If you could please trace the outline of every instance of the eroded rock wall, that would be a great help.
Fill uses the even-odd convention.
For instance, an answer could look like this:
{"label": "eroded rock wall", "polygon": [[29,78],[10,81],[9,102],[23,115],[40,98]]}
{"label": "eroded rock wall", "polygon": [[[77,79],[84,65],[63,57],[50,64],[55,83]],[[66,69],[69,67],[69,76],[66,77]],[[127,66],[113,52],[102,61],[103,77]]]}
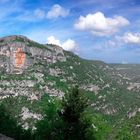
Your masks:
{"label": "eroded rock wall", "polygon": [[54,63],[58,61],[66,61],[66,57],[64,55],[63,49],[60,47],[53,45],[45,45],[39,44],[26,38],[27,37],[19,36],[10,36],[12,37],[1,38],[0,41],[0,69],[4,69],[7,73],[21,74],[26,69],[30,66],[34,64],[36,61],[38,59],[42,61],[45,61],[49,63]]}

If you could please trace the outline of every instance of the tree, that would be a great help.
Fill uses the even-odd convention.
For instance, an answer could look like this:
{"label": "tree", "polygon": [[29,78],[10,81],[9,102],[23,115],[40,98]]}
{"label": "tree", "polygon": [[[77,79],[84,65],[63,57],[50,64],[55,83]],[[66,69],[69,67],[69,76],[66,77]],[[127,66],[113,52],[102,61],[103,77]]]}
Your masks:
{"label": "tree", "polygon": [[18,126],[16,120],[11,117],[9,113],[6,109],[4,105],[2,104],[0,104],[0,133],[4,134],[8,136],[16,138],[15,137],[17,136],[15,134],[18,129]]}
{"label": "tree", "polygon": [[136,138],[135,137],[127,127],[126,125],[123,129],[122,127],[121,129],[116,137],[116,140],[136,140]]}
{"label": "tree", "polygon": [[[91,124],[90,119],[86,119],[86,116],[84,119],[84,113],[89,104],[87,99],[82,92],[81,93],[77,86],[69,93],[67,95],[66,93],[62,100],[62,108],[60,112],[59,111],[59,116],[61,117],[65,124],[64,135],[64,139],[67,140],[75,140],[79,139],[81,140],[85,140],[89,139],[86,134],[88,133],[90,126],[91,128],[92,122]],[[94,140],[95,139],[94,137],[90,138],[90,139]],[[94,129],[92,132],[94,133]]]}
{"label": "tree", "polygon": [[63,140],[63,136],[61,132],[62,132],[63,124],[61,118],[59,116],[57,111],[59,110],[59,102],[58,104],[57,100],[49,98],[49,99],[45,97],[45,102],[44,102],[42,110],[43,110],[43,119],[37,122],[36,127],[37,129],[35,133],[36,140]]}
{"label": "tree", "polygon": [[2,104],[0,104],[0,133],[1,133],[8,136],[13,138],[17,140],[32,140],[33,138],[32,139],[32,134],[30,130],[24,130],[21,125],[19,125],[17,120],[11,116],[11,115],[7,108]]}

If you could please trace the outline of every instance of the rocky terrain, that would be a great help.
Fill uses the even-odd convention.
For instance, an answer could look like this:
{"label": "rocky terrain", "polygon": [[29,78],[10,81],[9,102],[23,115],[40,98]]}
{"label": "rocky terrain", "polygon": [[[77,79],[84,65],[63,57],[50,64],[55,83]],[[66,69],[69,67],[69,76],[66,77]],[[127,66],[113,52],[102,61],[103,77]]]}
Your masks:
{"label": "rocky terrain", "polygon": [[[83,59],[74,54],[70,52],[65,51],[60,47],[55,45],[49,44],[40,44],[29,39],[23,36],[8,36],[0,39],[0,101],[5,103],[9,108],[14,116],[19,117],[20,123],[22,123],[24,128],[26,129],[30,127],[34,128],[34,120],[38,120],[42,117],[39,108],[40,103],[43,96],[46,95],[57,97],[61,99],[65,93],[69,91],[71,87],[78,84],[80,88],[84,91],[85,95],[90,99],[91,106],[90,108],[92,112],[96,112],[100,113],[104,116],[114,125],[119,125],[126,119],[130,119],[136,116],[140,111],[140,105],[139,103],[140,95],[138,91],[140,90],[140,86],[139,75],[138,76],[139,68],[136,72],[130,71],[129,67],[123,68],[126,66],[120,65],[110,65],[100,61],[92,61]],[[135,71],[137,69],[134,66]]]}
{"label": "rocky terrain", "polygon": [[4,135],[0,134],[0,140],[15,140],[11,138]]}
{"label": "rocky terrain", "polygon": [[117,65],[112,65],[115,69],[117,73],[118,77],[120,77],[120,78],[123,84],[124,85],[126,86],[128,90],[138,92],[140,91],[140,65],[138,64],[122,64],[124,65],[120,64],[115,64]]}

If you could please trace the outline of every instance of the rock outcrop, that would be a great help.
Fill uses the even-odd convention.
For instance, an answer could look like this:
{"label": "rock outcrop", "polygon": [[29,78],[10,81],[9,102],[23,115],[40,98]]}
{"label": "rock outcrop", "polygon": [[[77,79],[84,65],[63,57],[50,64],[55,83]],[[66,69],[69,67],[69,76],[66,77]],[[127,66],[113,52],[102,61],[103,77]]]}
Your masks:
{"label": "rock outcrop", "polygon": [[0,140],[14,140],[14,139],[6,136],[2,134],[0,134]]}
{"label": "rock outcrop", "polygon": [[10,37],[1,38],[0,41],[0,68],[4,70],[8,73],[15,74],[22,74],[24,70],[36,63],[37,58],[39,60],[45,61],[49,63],[54,63],[58,61],[66,61],[66,57],[64,55],[63,49],[60,47],[53,45],[46,44],[48,45],[39,44],[23,36],[8,36]]}

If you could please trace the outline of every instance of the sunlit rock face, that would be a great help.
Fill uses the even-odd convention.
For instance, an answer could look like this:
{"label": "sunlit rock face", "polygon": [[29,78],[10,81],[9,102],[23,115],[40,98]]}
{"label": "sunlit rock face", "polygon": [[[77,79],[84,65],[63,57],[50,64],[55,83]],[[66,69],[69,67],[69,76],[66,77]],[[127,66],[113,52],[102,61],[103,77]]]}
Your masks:
{"label": "sunlit rock face", "polygon": [[24,64],[25,63],[26,55],[23,51],[22,48],[18,48],[15,53],[14,56],[15,60],[15,64],[17,68],[21,68]]}
{"label": "sunlit rock face", "polygon": [[19,47],[15,48],[12,48],[12,51],[10,57],[10,62],[13,62],[9,64],[11,64],[9,68],[9,71],[12,73],[18,73],[16,74],[20,73],[19,74],[23,72],[24,66],[25,66],[27,62],[25,61],[27,61],[26,58],[25,47],[21,48],[23,47]]}
{"label": "sunlit rock face", "polygon": [[37,60],[47,63],[55,63],[58,61],[66,61],[66,57],[65,56],[62,48],[54,45],[47,45],[39,44],[23,36],[8,36],[10,37],[0,38],[0,69],[2,69],[8,73],[15,74],[22,74],[27,68],[31,66],[35,63],[37,62]]}
{"label": "sunlit rock face", "polygon": [[25,68],[26,69],[31,63],[31,59],[28,59],[27,52],[27,48],[26,50],[27,46],[23,43],[19,42],[11,42],[13,43],[9,42],[11,43],[7,43],[0,46],[0,65],[4,70],[5,68],[6,72],[11,73],[21,74]]}

